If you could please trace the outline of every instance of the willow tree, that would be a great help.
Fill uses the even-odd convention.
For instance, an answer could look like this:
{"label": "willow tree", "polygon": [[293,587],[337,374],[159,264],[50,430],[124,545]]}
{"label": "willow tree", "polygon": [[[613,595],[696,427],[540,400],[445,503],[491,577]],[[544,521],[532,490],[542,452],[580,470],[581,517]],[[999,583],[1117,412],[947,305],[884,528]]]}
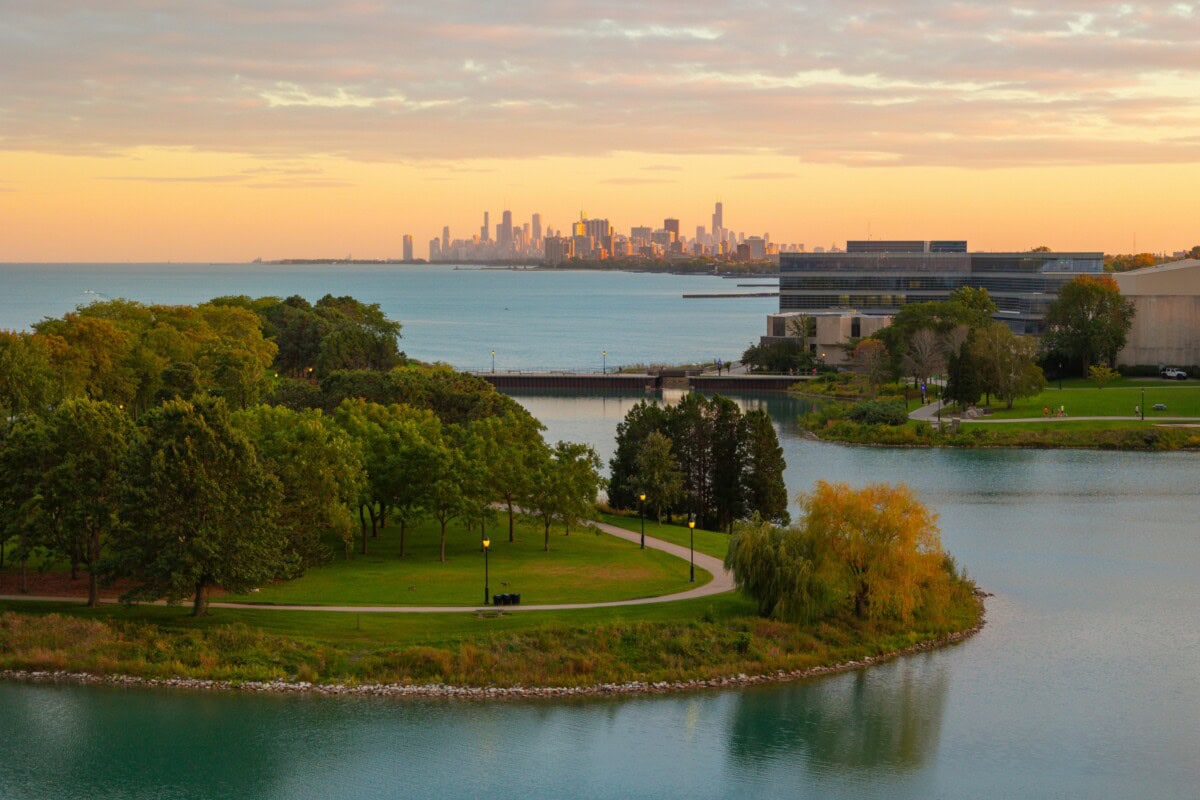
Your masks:
{"label": "willow tree", "polygon": [[800,504],[805,514],[804,527],[817,558],[817,569],[822,578],[850,599],[855,616],[862,618],[894,617],[908,622],[921,604],[924,591],[931,582],[945,580],[944,557],[935,515],[905,485],[872,484],[856,490],[844,483],[829,483],[823,480],[817,482],[812,492],[801,495]]}

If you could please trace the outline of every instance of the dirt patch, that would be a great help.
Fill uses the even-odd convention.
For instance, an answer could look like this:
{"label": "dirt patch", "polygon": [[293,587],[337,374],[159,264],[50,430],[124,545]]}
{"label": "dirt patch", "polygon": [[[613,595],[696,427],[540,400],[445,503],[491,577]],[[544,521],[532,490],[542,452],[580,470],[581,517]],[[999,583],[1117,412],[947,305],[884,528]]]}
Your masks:
{"label": "dirt patch", "polygon": [[[88,591],[88,580],[86,572],[81,570],[78,578],[72,579],[69,572],[41,572],[31,569],[27,572],[27,595],[72,598],[86,598]],[[0,594],[16,595],[20,593],[20,580],[19,567],[14,569],[6,565],[5,571],[0,572]],[[110,586],[99,586],[99,594],[102,599],[115,599],[135,585],[133,581],[121,580]],[[214,597],[224,594],[223,590],[213,588],[209,594]]]}

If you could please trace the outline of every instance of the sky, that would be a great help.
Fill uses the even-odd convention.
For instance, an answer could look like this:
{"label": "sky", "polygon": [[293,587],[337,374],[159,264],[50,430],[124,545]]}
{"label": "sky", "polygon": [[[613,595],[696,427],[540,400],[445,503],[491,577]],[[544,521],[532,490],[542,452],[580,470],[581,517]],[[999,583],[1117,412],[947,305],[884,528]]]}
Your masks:
{"label": "sky", "polygon": [[723,201],[726,227],[814,248],[857,238],[967,238],[973,249],[1012,250],[1039,246],[1112,252],[1175,251],[1200,242],[1200,3],[1018,2],[626,2],[372,2],[368,0],[223,2],[0,0],[0,261],[245,261],[255,257],[398,257],[403,233],[414,235],[418,256],[446,224],[454,237],[470,238],[489,209],[494,224],[507,207],[519,224],[538,211],[548,226],[565,229],[580,213],[609,218],[618,231],[676,216],[689,236]]}

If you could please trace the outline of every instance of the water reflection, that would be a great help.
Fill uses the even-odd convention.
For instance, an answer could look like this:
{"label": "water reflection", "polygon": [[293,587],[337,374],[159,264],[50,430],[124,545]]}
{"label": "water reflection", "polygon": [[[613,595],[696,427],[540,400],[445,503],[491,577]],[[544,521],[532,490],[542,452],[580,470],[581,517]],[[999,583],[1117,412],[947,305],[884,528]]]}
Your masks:
{"label": "water reflection", "polygon": [[925,766],[936,757],[950,680],[947,670],[932,656],[917,656],[869,670],[861,670],[839,678],[797,684],[781,688],[756,689],[742,692],[732,715],[728,754],[743,766],[799,760],[809,772],[825,774],[830,768],[912,770]]}

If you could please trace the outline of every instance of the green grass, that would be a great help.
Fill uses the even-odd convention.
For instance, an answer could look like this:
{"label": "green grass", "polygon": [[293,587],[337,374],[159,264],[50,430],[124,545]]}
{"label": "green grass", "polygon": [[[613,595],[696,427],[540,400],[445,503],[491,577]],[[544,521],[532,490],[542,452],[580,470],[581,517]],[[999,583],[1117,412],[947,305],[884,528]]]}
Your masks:
{"label": "green grass", "polygon": [[660,605],[553,612],[512,613],[493,617],[473,614],[368,614],[216,609],[210,617],[193,620],[182,609],[146,606],[89,608],[58,603],[0,603],[0,669],[70,670],[157,678],[190,677],[223,680],[296,680],[342,682],[394,682],[513,686],[587,685],[606,682],[677,680],[770,672],[832,664],[893,651],[975,625],[979,609],[965,591],[944,617],[906,625],[841,617],[808,626],[758,619],[750,602],[735,594]]}
{"label": "green grass", "polygon": [[1122,420],[1100,420],[1074,419],[1056,420],[1052,423],[1040,421],[1006,423],[999,425],[963,420],[962,427],[966,428],[1016,432],[1040,432],[1052,429],[1060,429],[1064,431],[1139,430],[1155,427],[1158,423],[1148,417],[1144,422],[1136,419]]}
{"label": "green grass", "polygon": [[[461,524],[451,524],[447,531],[447,562],[439,562],[440,531],[436,523],[427,520],[407,532],[405,557],[399,557],[399,529],[389,525],[377,539],[370,539],[368,555],[353,554],[348,560],[338,554],[331,563],[310,569],[299,579],[262,586],[258,592],[217,598],[238,602],[327,605],[468,606],[483,602],[484,560],[477,533],[466,533]],[[515,543],[508,543],[506,518],[501,517],[487,526],[492,545],[487,559],[491,593],[521,593],[523,604],[580,603],[630,599],[668,594],[689,589],[687,565],[677,558],[656,550],[640,550],[637,545],[586,529],[576,529],[566,537],[561,526],[551,527],[550,552],[544,552],[542,527],[528,520],[519,520]],[[708,572],[697,570],[698,585],[712,580]]]}
{"label": "green grass", "polygon": [[[689,545],[689,530],[685,524],[661,524],[649,518],[645,520],[645,535],[686,547]],[[730,537],[726,534],[697,528],[695,532],[695,550],[702,553],[724,560],[726,554]],[[637,516],[627,516],[609,513],[601,513],[600,519],[609,524],[629,530],[640,534],[641,522]]]}
{"label": "green grass", "polygon": [[[1016,400],[1013,409],[1005,409],[1003,403],[993,399],[991,406],[994,419],[1032,417],[1041,418],[1046,407],[1053,412],[1063,404],[1068,417],[1101,416],[1121,416],[1133,419],[1133,408],[1142,404],[1143,390],[1135,386],[1110,385],[1100,390],[1089,384],[1075,388],[1066,386],[1060,391],[1055,383],[1035,397]],[[1147,420],[1156,416],[1185,417],[1200,417],[1200,387],[1192,383],[1179,383],[1167,381],[1147,382],[1144,393]],[[1153,406],[1158,403],[1166,404],[1166,411],[1154,411]]]}

